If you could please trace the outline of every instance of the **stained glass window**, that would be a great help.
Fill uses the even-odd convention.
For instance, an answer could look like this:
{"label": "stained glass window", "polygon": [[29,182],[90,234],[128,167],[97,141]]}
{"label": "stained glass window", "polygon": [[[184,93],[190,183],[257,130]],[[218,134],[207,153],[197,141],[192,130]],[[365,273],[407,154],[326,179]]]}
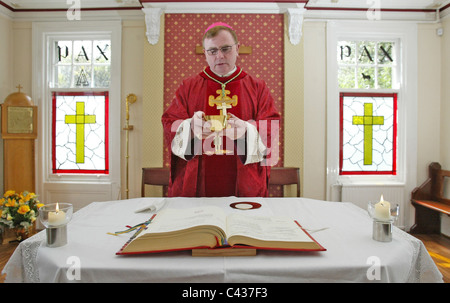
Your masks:
{"label": "stained glass window", "polygon": [[384,94],[380,93],[340,93],[340,175],[390,174],[396,175],[397,147],[397,93]]}
{"label": "stained glass window", "polygon": [[84,88],[98,88],[109,87],[111,78],[110,71],[111,45],[111,40],[60,40],[54,42],[55,47],[53,57],[54,59],[53,86],[57,88],[73,88],[77,87]]}
{"label": "stained glass window", "polygon": [[392,41],[338,41],[337,57],[338,67],[338,78],[339,88],[344,89],[388,89],[395,88],[397,81],[396,77],[397,69],[396,43]]}
{"label": "stained glass window", "polygon": [[52,92],[52,167],[53,173],[73,173],[96,174],[108,174],[109,170],[108,141],[108,130],[109,126],[108,115],[108,109],[109,103],[108,92]]}
{"label": "stained glass window", "polygon": [[54,39],[52,56],[53,60],[51,87],[55,89],[52,93],[52,173],[108,174],[108,92],[93,92],[93,89],[109,89],[111,78],[111,39],[78,39]]}

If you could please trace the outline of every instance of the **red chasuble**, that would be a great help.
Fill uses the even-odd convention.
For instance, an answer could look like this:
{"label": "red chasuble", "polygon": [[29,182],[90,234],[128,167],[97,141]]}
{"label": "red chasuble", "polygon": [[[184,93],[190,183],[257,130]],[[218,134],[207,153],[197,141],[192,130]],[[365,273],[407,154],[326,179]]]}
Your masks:
{"label": "red chasuble", "polygon": [[218,77],[208,68],[197,75],[185,79],[177,90],[174,98],[171,104],[162,116],[162,121],[166,143],[169,147],[176,133],[176,127],[180,122],[192,117],[195,112],[202,111],[207,115],[219,115],[220,111],[216,106],[209,106],[209,96],[218,97],[217,91],[221,89],[221,84],[211,79],[213,77],[222,83],[232,80],[226,84],[226,90],[230,91],[229,97],[237,96],[238,100],[237,105],[226,110],[242,120],[252,123],[258,130],[263,143],[272,153],[267,154],[266,159],[257,163],[244,164],[247,155],[244,150],[236,149],[246,145],[236,143],[222,136],[224,148],[233,151],[229,154],[211,155],[205,154],[205,150],[215,150],[212,142],[202,142],[192,143],[196,150],[185,157],[188,161],[171,153],[171,173],[168,193],[170,197],[182,196],[187,197],[218,197],[227,196],[250,197],[266,197],[268,193],[268,183],[270,171],[270,164],[274,165],[278,160],[278,152],[275,153],[271,147],[278,150],[278,133],[273,136],[276,142],[272,142],[272,132],[271,127],[275,127],[277,133],[280,116],[274,105],[274,101],[265,82],[249,75],[238,67],[236,71],[228,77]]}

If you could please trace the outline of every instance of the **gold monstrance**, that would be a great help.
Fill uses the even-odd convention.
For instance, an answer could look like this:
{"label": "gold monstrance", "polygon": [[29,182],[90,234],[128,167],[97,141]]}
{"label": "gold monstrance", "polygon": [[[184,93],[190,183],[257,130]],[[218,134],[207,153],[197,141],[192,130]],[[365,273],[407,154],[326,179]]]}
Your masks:
{"label": "gold monstrance", "polygon": [[203,72],[207,77],[221,85],[221,90],[217,90],[216,93],[219,95],[215,98],[211,94],[209,97],[209,105],[212,106],[216,105],[220,111],[220,115],[215,115],[205,116],[205,120],[211,120],[211,131],[215,132],[214,144],[215,146],[215,154],[223,154],[228,152],[221,149],[222,143],[222,138],[219,134],[223,129],[227,127],[227,121],[228,117],[227,113],[227,109],[237,105],[238,98],[236,94],[231,98],[229,97],[230,91],[226,89],[226,85],[237,78],[242,73],[242,69],[233,77],[227,81],[223,83],[208,74],[204,68]]}
{"label": "gold monstrance", "polygon": [[126,197],[128,200],[129,196],[129,130],[133,130],[133,126],[129,124],[129,104],[134,104],[137,100],[137,98],[135,94],[129,94],[126,98],[126,125],[124,129],[122,129],[126,131]]}
{"label": "gold monstrance", "polygon": [[211,121],[211,131],[215,132],[214,144],[215,146],[215,154],[224,154],[228,152],[222,149],[222,138],[219,134],[223,129],[227,128],[227,121],[228,117],[227,110],[237,105],[238,101],[237,95],[234,95],[232,98],[228,96],[231,91],[222,89],[215,92],[219,95],[215,98],[211,94],[209,97],[209,106],[216,106],[217,109],[219,109],[220,113],[219,115],[213,115],[205,116],[205,119]]}

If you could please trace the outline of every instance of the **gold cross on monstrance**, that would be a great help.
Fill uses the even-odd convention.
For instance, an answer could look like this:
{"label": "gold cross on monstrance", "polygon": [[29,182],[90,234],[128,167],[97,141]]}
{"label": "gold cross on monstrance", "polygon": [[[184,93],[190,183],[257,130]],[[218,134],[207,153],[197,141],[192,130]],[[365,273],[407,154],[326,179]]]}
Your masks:
{"label": "gold cross on monstrance", "polygon": [[215,98],[211,94],[209,97],[209,106],[213,106],[216,105],[216,108],[220,110],[220,116],[222,116],[223,121],[223,125],[224,129],[226,127],[227,119],[227,109],[229,109],[233,107],[231,106],[236,106],[238,102],[238,96],[234,95],[232,98],[228,96],[231,92],[228,90],[218,90],[215,92],[219,95]]}
{"label": "gold cross on monstrance", "polygon": [[227,127],[227,110],[237,105],[238,100],[238,96],[236,94],[231,98],[229,97],[230,91],[225,89],[225,85],[222,83],[222,89],[215,91],[218,95],[216,98],[212,95],[209,96],[209,106],[216,106],[216,108],[220,110],[220,115],[215,116],[213,115],[207,117],[208,120],[211,120],[211,130],[216,132],[214,140],[215,150],[215,154],[221,154],[228,153],[228,151],[222,149],[222,139],[219,132]]}

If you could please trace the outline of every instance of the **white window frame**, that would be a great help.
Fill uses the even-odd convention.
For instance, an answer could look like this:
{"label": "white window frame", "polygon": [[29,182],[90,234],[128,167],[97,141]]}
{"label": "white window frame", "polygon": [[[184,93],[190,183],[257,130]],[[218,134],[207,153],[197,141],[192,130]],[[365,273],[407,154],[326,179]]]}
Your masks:
{"label": "white window frame", "polygon": [[[339,201],[339,185],[368,185],[372,184],[389,185],[404,185],[406,190],[410,190],[416,182],[417,148],[417,27],[415,23],[404,22],[400,23],[383,21],[329,21],[327,27],[327,200]],[[398,109],[398,116],[397,175],[339,175],[339,95],[341,91],[349,92],[380,93],[397,93]],[[338,65],[337,60],[337,42],[341,40],[395,40],[399,51],[398,56],[398,80],[399,86],[392,89],[340,89],[337,80]]]}
{"label": "white window frame", "polygon": [[[37,143],[37,161],[36,187],[42,199],[48,199],[44,184],[52,184],[56,186],[60,183],[69,184],[79,184],[104,185],[105,191],[108,187],[111,192],[114,184],[119,187],[118,191],[110,194],[111,198],[116,198],[120,192],[120,144],[120,134],[121,56],[121,21],[78,21],[76,22],[34,22],[32,30],[33,77],[32,81],[33,101],[38,104],[39,116],[39,129]],[[52,156],[51,152],[52,140],[51,124],[52,118],[52,91],[109,91],[109,174],[52,174]],[[55,40],[60,39],[84,38],[93,39],[106,37],[111,38],[111,80],[109,88],[53,88],[51,77],[53,72],[51,56],[54,51],[49,51]]]}

